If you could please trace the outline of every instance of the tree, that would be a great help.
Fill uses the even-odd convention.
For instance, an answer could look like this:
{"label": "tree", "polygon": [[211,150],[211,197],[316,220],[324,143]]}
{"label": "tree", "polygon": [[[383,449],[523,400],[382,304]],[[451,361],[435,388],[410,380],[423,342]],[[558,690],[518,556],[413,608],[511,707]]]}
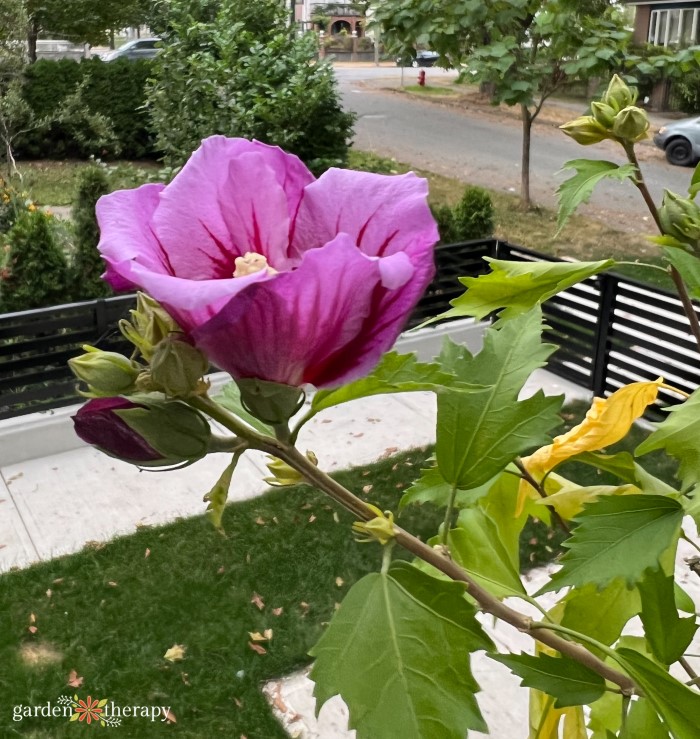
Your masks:
{"label": "tree", "polygon": [[455,68],[466,67],[471,79],[484,83],[491,94],[493,103],[519,107],[522,121],[521,202],[523,209],[530,209],[530,147],[532,126],[547,99],[567,81],[594,77],[608,70],[625,48],[630,34],[623,29],[618,13],[607,0],[589,0],[582,2],[567,0],[487,0],[480,2],[469,0],[436,0],[427,14],[421,0],[385,0],[374,7],[376,23],[380,24],[384,40],[395,47],[425,43],[440,53],[444,61]]}
{"label": "tree", "polygon": [[157,139],[157,148],[163,150],[168,165],[181,165],[205,137],[215,134],[252,138],[282,147],[294,153],[316,172],[344,163],[352,130],[353,116],[342,111],[333,72],[329,65],[316,62],[316,39],[314,34],[297,37],[288,22],[287,11],[277,0],[265,0],[252,4],[244,0],[232,0],[224,4],[207,0],[174,0],[169,4],[167,17],[162,19],[163,50],[154,63],[154,79],[148,94],[148,105]]}
{"label": "tree", "polygon": [[111,30],[140,25],[147,19],[151,4],[150,0],[84,0],[25,0],[26,12],[29,19],[27,38],[29,58],[31,62],[36,61],[36,42],[40,34],[44,33],[54,38],[64,38],[80,43],[99,44],[107,42]]}

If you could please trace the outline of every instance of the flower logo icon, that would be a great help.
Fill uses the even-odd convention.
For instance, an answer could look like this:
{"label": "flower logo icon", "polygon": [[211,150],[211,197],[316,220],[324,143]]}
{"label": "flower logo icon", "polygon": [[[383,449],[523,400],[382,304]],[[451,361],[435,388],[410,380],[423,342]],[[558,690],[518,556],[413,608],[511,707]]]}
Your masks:
{"label": "flower logo icon", "polygon": [[97,700],[89,696],[84,700],[78,698],[74,695],[74,712],[70,720],[73,721],[85,722],[89,725],[94,721],[99,723],[103,721],[101,715],[103,712],[103,706],[107,703],[107,699]]}

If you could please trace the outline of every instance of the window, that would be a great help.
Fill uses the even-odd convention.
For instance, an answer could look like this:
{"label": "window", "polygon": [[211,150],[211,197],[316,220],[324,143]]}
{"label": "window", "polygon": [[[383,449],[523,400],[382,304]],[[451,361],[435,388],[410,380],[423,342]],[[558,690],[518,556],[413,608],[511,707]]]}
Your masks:
{"label": "window", "polygon": [[652,10],[650,20],[648,42],[655,45],[664,46],[690,46],[698,43],[698,25],[700,9],[688,8],[684,9]]}

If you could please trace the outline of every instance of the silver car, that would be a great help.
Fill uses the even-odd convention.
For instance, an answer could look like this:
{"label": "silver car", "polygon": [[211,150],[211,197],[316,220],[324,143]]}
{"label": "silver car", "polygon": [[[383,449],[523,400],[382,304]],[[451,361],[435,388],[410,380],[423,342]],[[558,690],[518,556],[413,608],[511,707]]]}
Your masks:
{"label": "silver car", "polygon": [[148,59],[152,59],[159,53],[160,49],[159,43],[161,39],[156,37],[148,38],[134,39],[125,43],[117,49],[101,54],[100,57],[103,61],[107,62],[123,58],[131,60]]}
{"label": "silver car", "polygon": [[661,127],[653,138],[654,143],[665,152],[668,162],[675,165],[688,166],[693,164],[700,159],[700,117],[694,117],[673,122]]}

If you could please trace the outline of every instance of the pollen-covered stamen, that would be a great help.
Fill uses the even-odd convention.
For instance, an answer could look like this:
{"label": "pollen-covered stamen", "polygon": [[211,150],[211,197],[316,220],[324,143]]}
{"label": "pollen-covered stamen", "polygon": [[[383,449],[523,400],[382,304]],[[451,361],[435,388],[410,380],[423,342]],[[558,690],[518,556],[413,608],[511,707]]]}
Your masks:
{"label": "pollen-covered stamen", "polygon": [[237,257],[234,262],[236,267],[232,277],[244,277],[261,271],[266,270],[268,275],[272,275],[277,274],[277,270],[268,265],[267,258],[263,255],[252,252],[248,252],[242,257]]}

